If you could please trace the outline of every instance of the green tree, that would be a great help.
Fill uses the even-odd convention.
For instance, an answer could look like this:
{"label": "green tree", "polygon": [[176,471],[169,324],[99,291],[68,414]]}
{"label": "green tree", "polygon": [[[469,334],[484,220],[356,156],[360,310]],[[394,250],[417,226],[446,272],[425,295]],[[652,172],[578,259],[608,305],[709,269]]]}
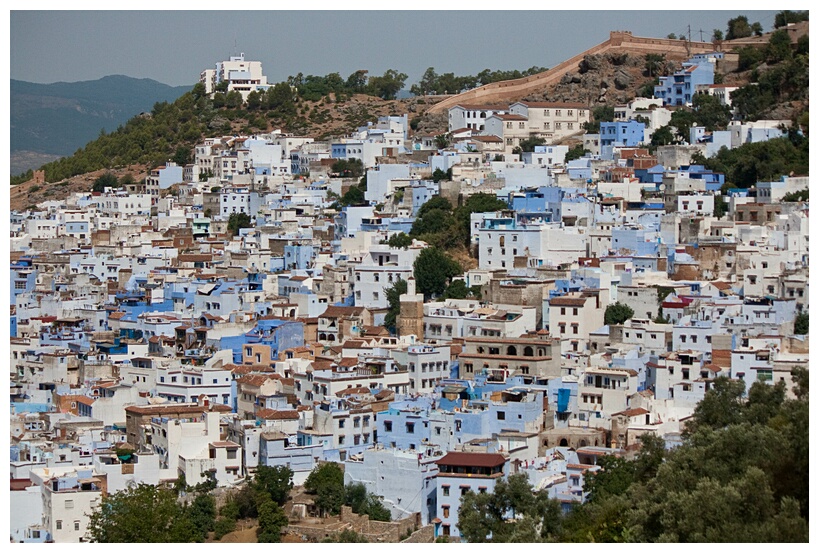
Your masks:
{"label": "green tree", "polygon": [[200,536],[196,528],[189,519],[184,516],[182,505],[177,502],[176,494],[171,490],[147,484],[139,484],[135,487],[126,489],[104,497],[97,508],[91,513],[87,530],[90,541],[101,543],[146,543],[197,542]]}
{"label": "green tree", "polygon": [[364,484],[359,483],[355,484],[348,484],[345,488],[345,504],[351,507],[354,513],[369,516],[370,520],[388,522],[392,519],[390,512],[373,493],[368,493]]}
{"label": "green tree", "polygon": [[714,200],[714,215],[717,219],[721,219],[729,210],[729,205],[721,194],[719,195],[715,195]]}
{"label": "green tree", "polygon": [[471,288],[467,287],[465,281],[461,280],[453,280],[446,289],[443,295],[444,298],[460,299],[464,299],[470,296],[471,292]]}
{"label": "green tree", "polygon": [[426,235],[435,234],[443,232],[447,232],[453,223],[451,214],[441,209],[431,209],[426,211],[423,215],[417,216],[413,224],[410,232],[410,236],[417,237],[422,237]]}
{"label": "green tree", "polygon": [[523,152],[534,152],[535,147],[545,144],[546,140],[542,138],[538,137],[531,137],[520,141],[520,147]]}
{"label": "green tree", "polygon": [[651,140],[651,146],[654,147],[669,145],[674,142],[674,135],[670,127],[667,125],[657,128],[652,135]]}
{"label": "green tree", "polygon": [[232,236],[238,236],[240,229],[247,228],[252,228],[251,219],[249,215],[245,213],[232,213],[229,217],[227,227]]}
{"label": "green tree", "polygon": [[136,182],[132,173],[125,173],[119,180],[119,184],[125,186],[123,185],[133,184]]}
{"label": "green tree", "polygon": [[346,206],[357,206],[366,204],[365,192],[357,186],[351,186],[340,199],[340,204]]}
{"label": "green tree", "polygon": [[227,93],[225,97],[225,104],[227,108],[235,109],[241,107],[243,103],[243,99],[241,94],[238,90],[234,90]]}
{"label": "green tree", "polygon": [[763,61],[765,55],[762,49],[750,46],[746,46],[738,49],[738,71],[744,71],[756,67],[759,63]]}
{"label": "green tree", "polygon": [[627,305],[617,302],[607,306],[604,316],[604,324],[609,325],[617,325],[622,324],[633,317],[634,313],[633,309]]}
{"label": "green tree", "polygon": [[413,238],[403,232],[399,232],[390,236],[387,243],[391,248],[397,248],[406,249],[412,245]]}
{"label": "green tree", "polygon": [[803,21],[808,21],[809,17],[809,11],[798,11],[784,10],[776,14],[774,23],[774,27],[777,28],[783,27],[791,23],[795,23]]}
{"label": "green tree", "polygon": [[726,40],[732,40],[740,38],[752,37],[753,31],[747,17],[743,15],[728,20],[728,31],[726,35]]}
{"label": "green tree", "polygon": [[559,530],[561,517],[561,507],[556,500],[549,499],[547,492],[534,492],[525,473],[517,473],[498,481],[493,492],[476,494],[470,491],[462,496],[458,514],[458,526],[462,537],[469,543],[532,542],[542,542],[553,538]]}
{"label": "green tree", "polygon": [[582,144],[577,144],[579,145],[574,146],[568,150],[564,160],[565,164],[570,161],[581,158],[591,151],[585,149]]}
{"label": "green tree", "polygon": [[798,313],[795,319],[794,330],[794,334],[799,335],[807,335],[809,332],[809,316],[808,312]]}
{"label": "green tree", "polygon": [[117,178],[113,173],[109,172],[104,172],[101,176],[94,180],[92,188],[92,192],[103,192],[105,188],[118,188],[119,182]]}
{"label": "green tree", "polygon": [[509,206],[507,202],[498,198],[495,194],[483,193],[471,194],[453,213],[458,225],[458,234],[462,239],[465,246],[469,247],[471,239],[470,224],[471,213],[487,213],[501,211],[509,209]]}
{"label": "green tree", "polygon": [[187,146],[183,145],[179,145],[176,149],[172,161],[178,165],[183,167],[191,162],[191,151]]}
{"label": "green tree", "polygon": [[345,498],[345,490],[343,481],[344,477],[342,470],[336,463],[325,463],[313,469],[305,481],[304,487],[307,492],[316,495],[315,504],[322,515],[331,515],[338,514]]}
{"label": "green tree", "polygon": [[277,116],[290,116],[296,113],[294,94],[292,87],[286,82],[281,82],[268,89],[265,100],[266,107],[274,112]]}
{"label": "green tree", "polygon": [[345,87],[354,93],[360,93],[364,91],[367,84],[367,70],[358,70],[350,74],[345,83]]}
{"label": "green tree", "polygon": [[288,498],[290,490],[293,488],[293,471],[288,467],[281,465],[273,466],[259,465],[253,479],[253,485],[257,492],[261,493],[265,493],[275,502],[280,505],[284,505]]}
{"label": "green tree", "polygon": [[258,518],[257,539],[258,543],[277,543],[281,541],[281,531],[288,523],[287,517],[280,505],[274,501],[267,499],[258,505]]}
{"label": "green tree", "polygon": [[[450,144],[450,137],[448,133],[444,133],[435,136],[435,140],[436,146],[439,150],[447,148]],[[436,171],[440,171],[440,169],[436,169]]]}
{"label": "green tree", "polygon": [[354,158],[349,159],[340,159],[331,165],[331,171],[345,178],[360,178],[364,173],[364,165],[361,159]]}
{"label": "green tree", "polygon": [[712,33],[712,40],[715,41],[720,41],[724,40],[724,34],[722,30],[718,29],[714,29]]}
{"label": "green tree", "polygon": [[370,77],[367,86],[370,94],[374,95],[386,100],[390,100],[395,99],[397,92],[401,90],[407,78],[406,74],[397,72],[396,70],[389,69],[381,76]]}
{"label": "green tree", "polygon": [[773,64],[787,60],[792,57],[792,42],[788,31],[783,28],[772,33],[764,51],[766,63]]}
{"label": "green tree", "polygon": [[263,91],[261,94],[259,91],[254,90],[249,93],[246,102],[246,106],[248,110],[259,110],[262,106]]}
{"label": "green tree", "polygon": [[436,167],[432,174],[432,178],[433,182],[437,183],[444,179],[448,180],[452,180],[452,176],[451,169],[444,171]]}
{"label": "green tree", "polygon": [[193,524],[199,533],[199,539],[196,541],[204,541],[207,537],[208,532],[214,530],[216,518],[216,506],[214,498],[207,493],[197,495],[186,511],[186,516]]}
{"label": "green tree", "polygon": [[413,272],[417,285],[418,292],[424,294],[425,298],[437,297],[443,293],[452,277],[462,274],[462,267],[444,252],[435,247],[430,247],[423,249],[413,264]]}
{"label": "green tree", "polygon": [[436,91],[435,87],[438,76],[433,67],[428,67],[418,84],[414,85],[410,88],[410,92],[415,95],[426,95]]}
{"label": "green tree", "polygon": [[730,108],[724,105],[714,96],[707,94],[697,94],[693,96],[692,104],[693,114],[697,124],[706,128],[709,132],[714,130],[726,128],[731,119],[731,113]]}
{"label": "green tree", "polygon": [[203,83],[199,82],[194,85],[191,91],[191,94],[194,100],[198,100],[206,96],[206,89]]}
{"label": "green tree", "polygon": [[386,288],[385,293],[388,305],[388,311],[385,317],[384,326],[394,333],[397,326],[397,322],[400,311],[400,296],[407,293],[407,282],[402,279],[398,279],[390,287]]}
{"label": "green tree", "polygon": [[724,377],[719,377],[714,380],[712,387],[704,397],[697,405],[691,420],[686,425],[686,432],[691,434],[704,427],[716,430],[732,425],[739,424],[742,420],[742,398],[745,392],[745,384],[740,381],[734,381]]}

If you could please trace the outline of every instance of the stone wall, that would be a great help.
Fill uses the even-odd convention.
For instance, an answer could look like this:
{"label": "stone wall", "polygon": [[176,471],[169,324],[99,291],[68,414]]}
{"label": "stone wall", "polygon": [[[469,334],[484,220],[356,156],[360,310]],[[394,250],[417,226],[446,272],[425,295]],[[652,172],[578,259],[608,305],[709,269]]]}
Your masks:
{"label": "stone wall", "polygon": [[713,51],[715,46],[709,42],[687,42],[683,40],[660,39],[635,37],[629,32],[612,31],[608,40],[564,61],[545,72],[523,78],[488,84],[451,97],[431,107],[427,113],[440,113],[459,104],[499,104],[513,102],[549,86],[557,84],[566,73],[576,69],[578,65],[586,56],[600,54],[613,50],[623,51],[630,54],[643,55],[651,53],[665,54],[669,60],[674,58],[685,59],[695,54]]}
{"label": "stone wall", "polygon": [[328,537],[333,536],[345,530],[352,530],[362,535],[370,542],[382,542],[397,543],[409,532],[414,532],[420,525],[420,513],[397,521],[389,522],[371,521],[367,515],[360,515],[353,513],[351,507],[343,506],[339,516],[322,519],[307,519],[289,524],[282,532],[299,535],[310,541],[319,542]]}
{"label": "stone wall", "polygon": [[434,525],[427,525],[414,532],[410,537],[400,542],[403,543],[433,543],[435,539],[434,534]]}

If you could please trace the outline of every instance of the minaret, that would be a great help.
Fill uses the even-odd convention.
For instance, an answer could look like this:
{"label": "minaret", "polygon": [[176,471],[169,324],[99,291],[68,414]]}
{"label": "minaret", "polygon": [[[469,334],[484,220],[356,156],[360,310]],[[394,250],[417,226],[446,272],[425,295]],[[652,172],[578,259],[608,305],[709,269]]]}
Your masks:
{"label": "minaret", "polygon": [[407,293],[400,296],[400,310],[398,319],[397,330],[399,336],[415,335],[418,342],[423,340],[423,294],[416,294],[416,283],[414,277],[410,276],[407,280]]}

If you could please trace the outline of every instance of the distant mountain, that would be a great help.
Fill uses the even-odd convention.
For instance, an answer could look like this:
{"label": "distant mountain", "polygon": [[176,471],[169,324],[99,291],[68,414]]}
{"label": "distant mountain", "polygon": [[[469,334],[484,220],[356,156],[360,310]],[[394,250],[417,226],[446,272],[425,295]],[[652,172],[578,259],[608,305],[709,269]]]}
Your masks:
{"label": "distant mountain", "polygon": [[155,103],[165,101],[172,102],[193,86],[172,87],[150,79],[138,79],[120,75],[112,75],[97,80],[69,83],[61,82],[49,84],[41,84],[11,80],[10,94],[11,152],[13,159],[16,153],[29,156],[33,153],[55,156],[69,155],[99,136],[101,130],[112,131],[135,115],[151,109]]}

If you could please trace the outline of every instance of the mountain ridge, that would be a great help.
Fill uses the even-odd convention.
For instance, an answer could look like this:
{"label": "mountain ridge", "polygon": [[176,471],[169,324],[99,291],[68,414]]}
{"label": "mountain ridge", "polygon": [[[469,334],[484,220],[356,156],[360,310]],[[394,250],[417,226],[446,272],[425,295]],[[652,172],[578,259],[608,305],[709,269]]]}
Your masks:
{"label": "mountain ridge", "polygon": [[149,111],[156,102],[174,101],[193,86],[174,87],[148,78],[135,78],[122,75],[110,75],[95,80],[71,82],[39,83],[10,79],[10,142],[12,175],[36,167],[30,165],[31,154],[57,157],[68,156],[98,136],[102,130],[111,131],[141,112]]}

